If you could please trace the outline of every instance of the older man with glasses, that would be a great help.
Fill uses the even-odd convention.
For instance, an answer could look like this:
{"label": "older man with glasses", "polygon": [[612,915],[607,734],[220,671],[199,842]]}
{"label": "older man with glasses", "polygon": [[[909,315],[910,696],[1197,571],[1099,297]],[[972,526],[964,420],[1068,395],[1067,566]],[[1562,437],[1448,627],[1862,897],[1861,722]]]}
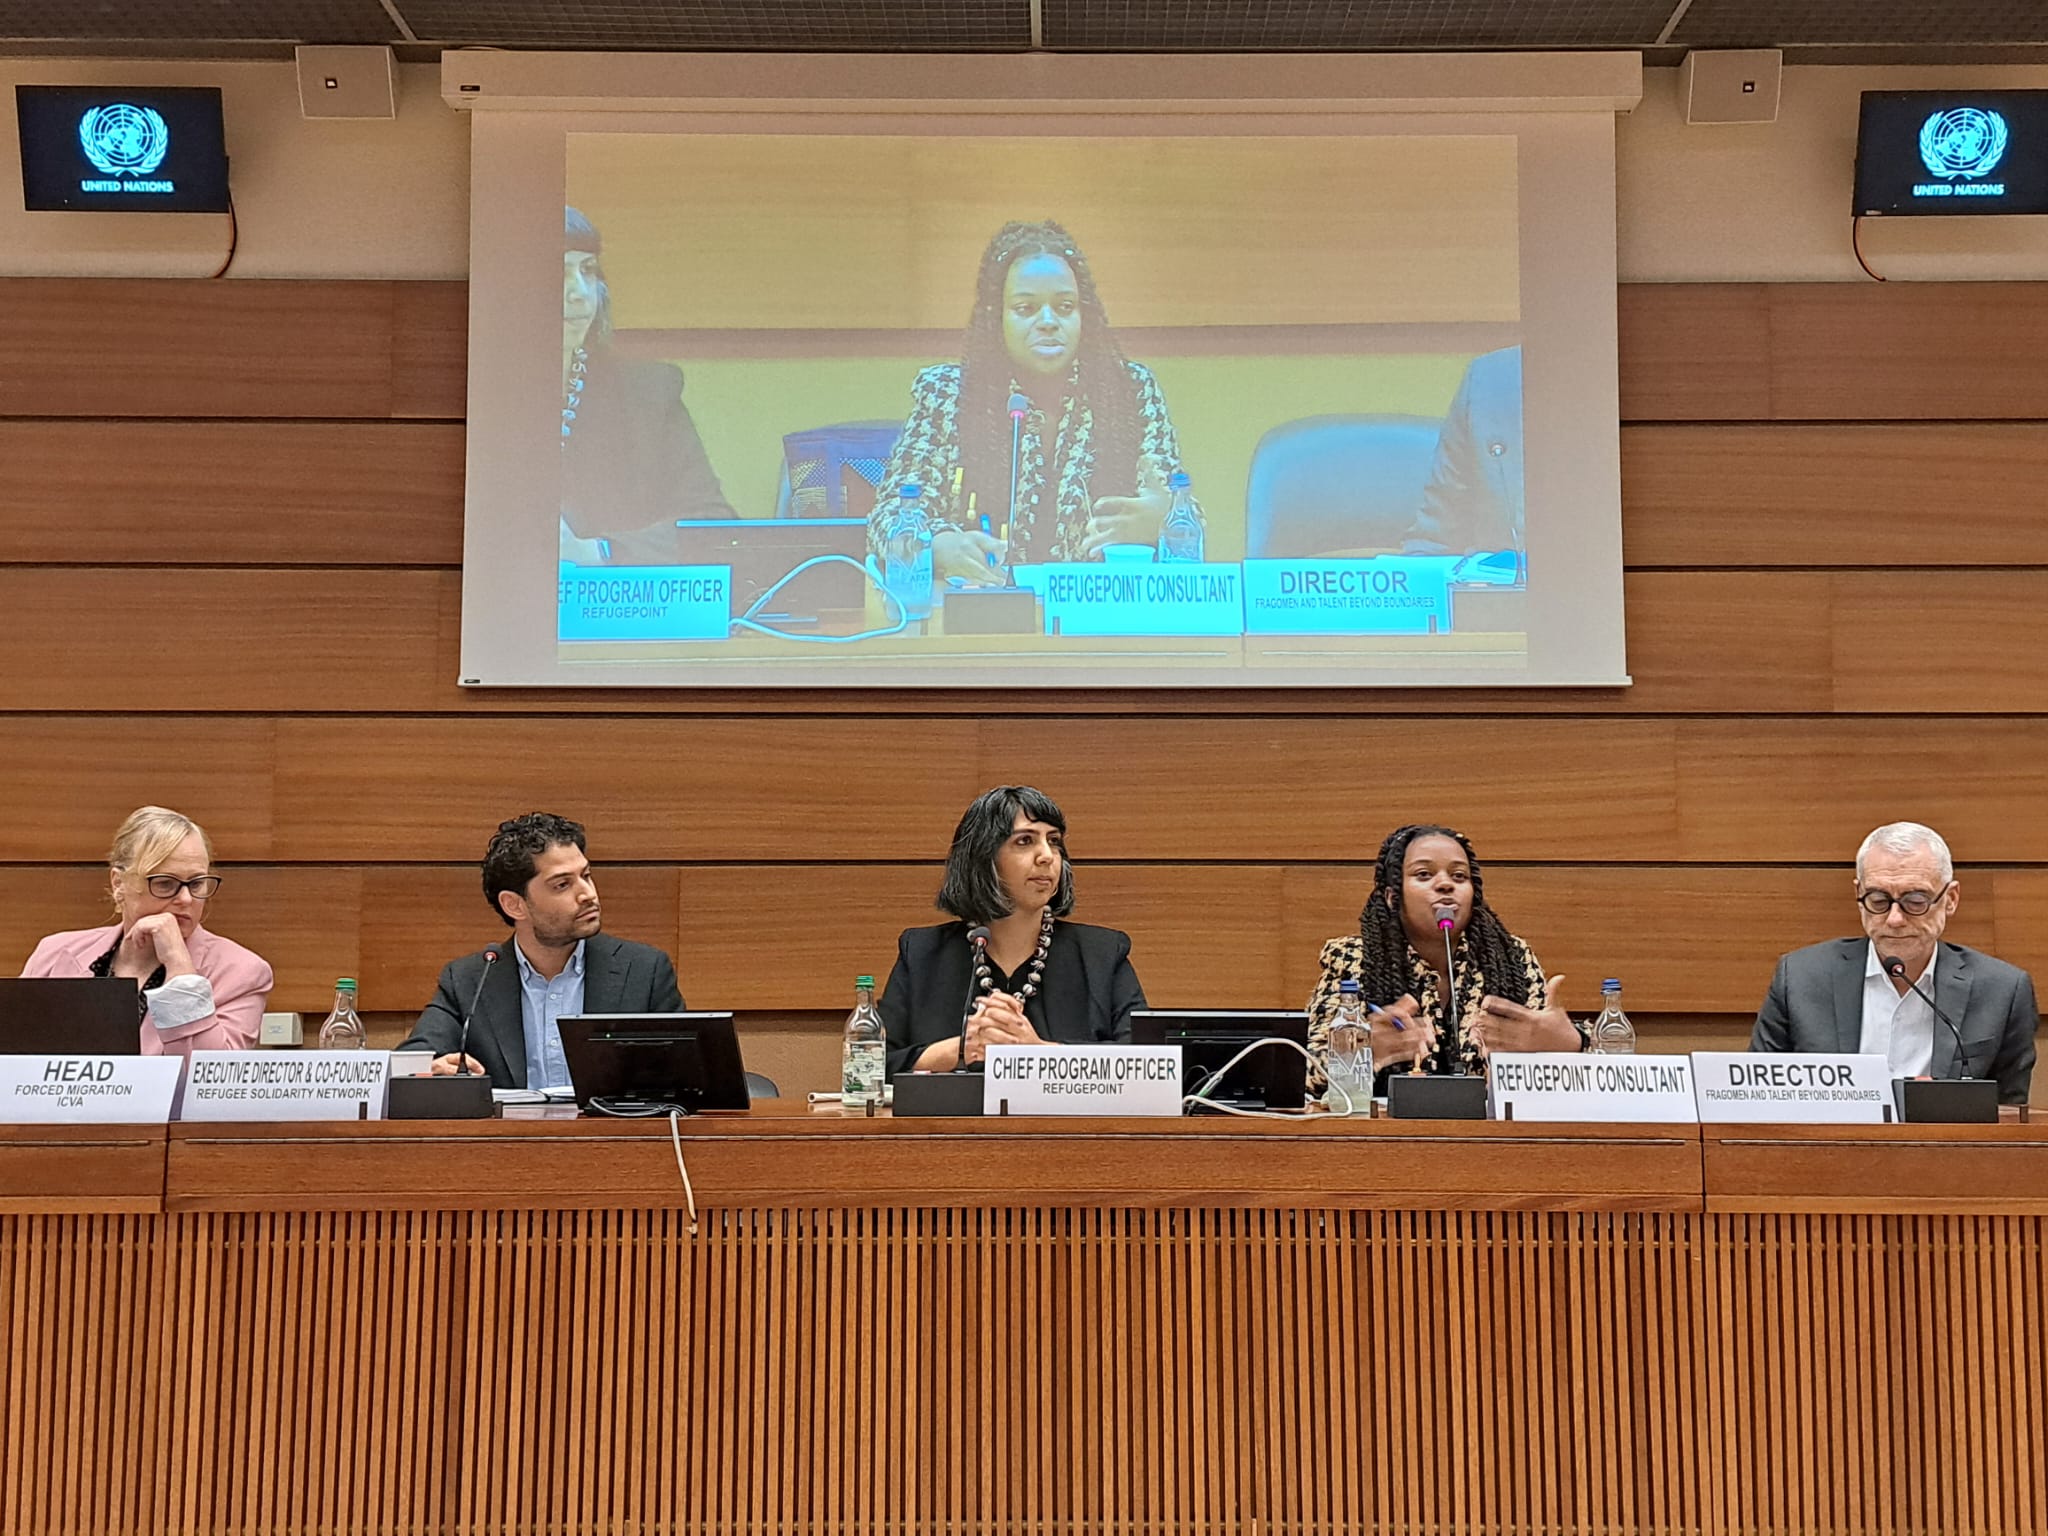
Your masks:
{"label": "older man with glasses", "polygon": [[1900,822],[1876,828],[1857,853],[1855,891],[1865,937],[1824,942],[1783,956],[1757,1018],[1750,1046],[1751,1051],[1856,1052],[1886,1056],[1894,1077],[1991,1078],[1998,1082],[2001,1103],[2024,1104],[2028,1097],[2040,1016],[2028,973],[1980,952],[1941,939],[1961,896],[1949,849],[1937,832],[1916,823]]}

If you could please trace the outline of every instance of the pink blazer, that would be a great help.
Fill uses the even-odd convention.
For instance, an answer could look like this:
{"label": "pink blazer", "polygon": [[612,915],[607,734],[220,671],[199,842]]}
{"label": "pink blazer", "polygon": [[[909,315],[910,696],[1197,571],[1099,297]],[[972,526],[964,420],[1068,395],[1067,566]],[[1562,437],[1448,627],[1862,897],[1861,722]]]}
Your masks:
{"label": "pink blazer", "polygon": [[[145,1014],[140,1031],[142,1053],[148,1057],[166,1054],[187,1055],[196,1049],[249,1049],[257,1043],[261,1015],[274,979],[270,965],[251,950],[199,927],[186,944],[197,972],[211,983],[215,1013],[169,1030],[161,1029]],[[86,977],[92,963],[114,946],[122,929],[116,924],[96,929],[53,934],[40,941],[21,974],[25,977]]]}

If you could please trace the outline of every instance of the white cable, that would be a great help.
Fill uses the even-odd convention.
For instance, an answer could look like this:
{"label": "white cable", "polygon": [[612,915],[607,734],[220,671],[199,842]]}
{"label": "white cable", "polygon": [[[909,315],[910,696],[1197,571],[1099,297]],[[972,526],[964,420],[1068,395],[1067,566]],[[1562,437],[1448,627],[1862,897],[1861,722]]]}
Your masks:
{"label": "white cable", "polygon": [[[763,591],[741,615],[731,620],[732,630],[743,629],[799,643],[846,644],[894,635],[907,629],[910,619],[906,605],[883,582],[871,562],[862,562],[842,554],[825,554],[805,560]],[[776,628],[757,621],[755,616],[787,584],[797,576],[814,567],[834,563],[850,565],[862,572],[884,599],[886,613],[892,605],[900,616],[891,627],[842,636],[802,634]]]}
{"label": "white cable", "polygon": [[690,1234],[695,1236],[699,1227],[692,1183],[686,1166],[680,1134],[681,1113],[672,1110],[669,1116],[676,1161],[686,1196]]}
{"label": "white cable", "polygon": [[[1258,1110],[1241,1108],[1214,1100],[1207,1096],[1239,1062],[1252,1052],[1264,1046],[1279,1045],[1295,1049],[1312,1066],[1316,1063],[1313,1055],[1297,1041],[1283,1037],[1265,1037],[1249,1043],[1219,1069],[1210,1075],[1208,1086],[1199,1093],[1184,1095],[1182,1101],[1184,1107],[1199,1106],[1225,1113],[1251,1118],[1303,1119],[1312,1117],[1314,1112],[1305,1106],[1302,1110]],[[1324,1112],[1333,1117],[1348,1117],[1356,1113],[1357,1105],[1343,1085],[1332,1082],[1332,1086],[1344,1102],[1344,1109]]]}

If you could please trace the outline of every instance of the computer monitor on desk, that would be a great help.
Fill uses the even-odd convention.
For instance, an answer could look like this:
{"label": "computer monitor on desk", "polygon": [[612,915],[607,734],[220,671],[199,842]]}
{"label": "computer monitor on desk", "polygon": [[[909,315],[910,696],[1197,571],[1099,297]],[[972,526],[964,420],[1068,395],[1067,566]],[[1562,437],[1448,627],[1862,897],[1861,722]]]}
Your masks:
{"label": "computer monitor on desk", "polygon": [[635,1116],[749,1108],[749,1094],[731,1012],[686,1012],[669,1014],[590,1014],[560,1018],[559,1029],[577,1103],[585,1113]]}
{"label": "computer monitor on desk", "polygon": [[131,978],[0,978],[0,1054],[43,1055],[139,1055],[141,1048],[138,984]]}
{"label": "computer monitor on desk", "polygon": [[1305,1104],[1307,1059],[1302,1052],[1277,1043],[1252,1051],[1233,1066],[1231,1061],[1255,1041],[1278,1038],[1306,1048],[1308,1015],[1300,1010],[1136,1010],[1130,1015],[1133,1045],[1180,1045],[1183,1052],[1183,1092],[1241,1109],[1300,1110]]}

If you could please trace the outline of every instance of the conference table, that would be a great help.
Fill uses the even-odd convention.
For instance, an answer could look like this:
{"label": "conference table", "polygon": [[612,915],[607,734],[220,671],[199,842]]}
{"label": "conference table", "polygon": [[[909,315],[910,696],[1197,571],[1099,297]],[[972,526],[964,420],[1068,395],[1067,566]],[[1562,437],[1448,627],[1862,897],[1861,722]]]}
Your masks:
{"label": "conference table", "polygon": [[1034,1532],[2048,1532],[2048,1126],[1699,1127],[1341,1120],[894,1119],[766,1103],[745,1114],[645,1123],[546,1114],[475,1122],[0,1127],[0,1532]]}

